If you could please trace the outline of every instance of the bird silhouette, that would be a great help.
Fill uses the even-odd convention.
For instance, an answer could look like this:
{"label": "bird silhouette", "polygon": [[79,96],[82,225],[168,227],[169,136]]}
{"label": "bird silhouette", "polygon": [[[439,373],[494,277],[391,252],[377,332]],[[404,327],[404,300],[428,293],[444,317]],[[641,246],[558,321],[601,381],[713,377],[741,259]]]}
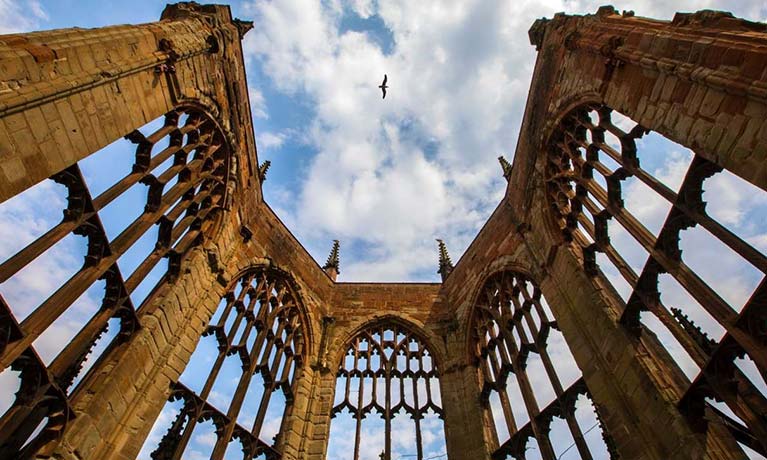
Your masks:
{"label": "bird silhouette", "polygon": [[383,95],[382,99],[384,99],[386,96],[386,89],[389,87],[386,85],[387,81],[387,76],[385,73],[384,78],[382,84],[378,86],[382,91]]}

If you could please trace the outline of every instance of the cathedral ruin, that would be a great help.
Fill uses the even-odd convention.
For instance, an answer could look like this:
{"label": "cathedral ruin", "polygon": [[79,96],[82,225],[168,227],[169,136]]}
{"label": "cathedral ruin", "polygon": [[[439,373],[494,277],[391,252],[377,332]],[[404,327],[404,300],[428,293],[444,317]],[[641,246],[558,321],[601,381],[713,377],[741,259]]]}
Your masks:
{"label": "cathedral ruin", "polygon": [[[67,29],[0,36],[0,203],[47,182],[64,191],[58,222],[0,263],[0,283],[9,282],[44,253],[69,240],[82,242],[82,266],[27,313],[0,290],[0,364],[16,383],[0,421],[0,459],[133,460],[145,447],[153,460],[191,458],[188,448],[196,430],[211,428],[210,459],[326,459],[333,417],[347,414],[352,422],[348,436],[354,460],[373,460],[362,454],[361,423],[372,416],[381,419],[381,460],[398,460],[392,453],[393,423],[406,418],[414,434],[411,458],[424,459],[424,424],[444,427],[445,457],[453,460],[542,459],[744,459],[767,452],[767,259],[752,241],[733,232],[708,212],[704,193],[711,178],[727,173],[767,191],[767,25],[708,10],[656,21],[606,7],[585,16],[560,14],[533,23],[528,36],[538,55],[513,164],[501,160],[508,187],[502,201],[456,264],[439,243],[439,283],[339,283],[339,244],[321,268],[264,202],[261,187],[268,166],[257,159],[241,43],[253,23],[232,18],[228,6],[181,3],[167,6],[157,23],[92,29]],[[686,263],[679,238],[695,227],[760,272],[760,282],[744,304],[734,304]],[[655,132],[695,153],[680,185],[670,186],[644,166],[641,138]],[[95,187],[81,170],[90,155],[118,139],[126,139],[131,160],[116,182]],[[77,325],[77,333],[45,357],[38,343],[86,292],[98,292],[100,302]],[[624,203],[626,183],[640,183],[670,207],[655,230]],[[104,228],[102,214],[130,190],[139,189],[144,202],[117,234]],[[618,230],[629,235],[645,259],[634,267],[610,240]],[[151,242],[140,264],[126,267],[123,255],[147,236]],[[689,303],[669,302],[663,293],[670,282],[686,292]],[[715,335],[690,312],[694,303],[723,334]],[[695,374],[685,374],[675,357],[678,350],[689,356]],[[237,370],[226,391],[218,391],[224,367]],[[649,326],[656,323],[679,345],[672,349]],[[194,383],[179,378],[191,365],[202,369]],[[609,267],[627,286],[624,295],[605,274]],[[192,356],[204,342],[212,351],[204,361]],[[577,374],[562,375],[564,359],[573,359]],[[159,273],[160,281],[145,287],[150,273]],[[144,447],[154,426],[160,438]],[[159,417],[171,405],[173,417]]]}

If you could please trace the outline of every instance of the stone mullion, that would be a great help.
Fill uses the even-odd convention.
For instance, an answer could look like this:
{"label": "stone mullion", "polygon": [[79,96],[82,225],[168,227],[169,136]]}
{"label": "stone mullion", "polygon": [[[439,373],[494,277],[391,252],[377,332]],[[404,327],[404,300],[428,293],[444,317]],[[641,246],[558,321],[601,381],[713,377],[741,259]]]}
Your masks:
{"label": "stone mullion", "polygon": [[264,385],[264,389],[252,430],[251,434],[259,439],[261,435],[261,429],[263,428],[263,424],[272,394],[274,391],[274,382],[269,383],[265,382]]}
{"label": "stone mullion", "polygon": [[[250,364],[249,369],[244,373],[243,378],[247,375],[248,387],[254,373],[262,366],[263,359],[267,359],[270,352],[269,348],[271,341],[266,341],[271,332],[271,327],[268,323],[269,315],[268,308],[269,310],[268,302],[262,299],[257,317],[263,320],[262,329],[257,329],[257,337],[254,343],[249,356]],[[266,286],[264,281],[260,280],[253,296],[254,303],[259,299],[259,293],[270,293],[270,287]],[[259,406],[259,414],[261,411],[261,407],[265,398],[267,399],[272,395],[265,380],[261,403]],[[251,434],[258,438],[261,426],[257,424],[257,420],[254,420],[254,424],[251,430]],[[263,353],[263,357],[260,362],[258,359]],[[258,432],[255,430],[258,426]]]}
{"label": "stone mullion", "polygon": [[[272,371],[269,367],[269,359],[273,349],[277,347],[278,351],[275,355],[272,366],[278,364],[279,347],[276,342],[280,340],[279,335],[283,329],[284,324],[279,321],[277,332],[271,331],[271,327],[267,328],[266,332],[269,337],[268,341],[265,346],[263,355],[261,360],[257,367],[261,372],[263,376],[268,375],[270,379],[264,378],[264,389],[257,413],[251,433],[256,437],[260,439],[260,433],[266,414],[271,397],[275,387],[275,382]],[[274,322],[277,318],[270,314],[270,324]]]}
{"label": "stone mullion", "polygon": [[111,254],[104,256],[93,265],[83,267],[45,301],[20,324],[25,333],[24,337],[7,350],[0,365],[7,367],[5,360],[12,356],[9,352],[29,345],[46,329],[78,298],[107,270],[116,262],[119,257],[153,225],[157,218],[170,203],[167,203],[155,212],[143,214],[127,228],[113,241],[108,243],[111,248]]}
{"label": "stone mullion", "polygon": [[434,368],[430,371],[425,373],[424,378],[425,384],[425,388],[427,399],[427,404],[431,404],[433,408],[438,408],[438,411],[435,409],[435,412],[441,416],[441,418],[444,418],[444,411],[438,407],[442,405],[440,404],[438,405],[433,399],[431,389],[431,385],[430,381],[432,377],[438,377],[438,372]]}
{"label": "stone mullion", "polygon": [[197,423],[202,414],[202,407],[195,407],[191,413],[190,411],[189,419],[179,440],[170,456],[169,455],[168,460],[181,460],[185,450],[190,440]]}
{"label": "stone mullion", "polygon": [[[717,168],[696,156],[691,165],[680,188],[679,194],[673,193],[652,177],[632,165],[628,165],[629,170],[634,169],[645,183],[658,193],[671,202],[672,208],[660,232],[661,237],[669,232],[673,232],[671,218],[676,210],[687,215],[692,221],[693,225],[700,224],[737,253],[753,264],[763,272],[767,270],[767,258],[725,229],[706,215],[700,187],[708,175],[715,173]],[[691,338],[671,316],[659,300],[650,299],[642,292],[635,290],[633,294],[640,298],[683,345],[700,367],[707,359]],[[724,322],[725,317],[717,316],[705,302],[701,302],[700,294],[688,287],[676,274],[671,274],[716,318],[719,323],[729,330],[728,324]],[[750,355],[763,357],[765,353],[758,353],[759,345],[751,341],[745,335],[741,335],[742,341],[746,342],[745,349],[751,348]],[[623,164],[617,153],[608,146],[598,143],[599,148],[605,151],[618,162]],[[672,256],[661,248],[657,248],[661,238],[652,245],[666,256]],[[651,254],[651,259],[664,263],[656,257]],[[678,263],[685,269],[684,265],[679,258]],[[648,270],[647,265],[643,271],[643,276]],[[761,362],[761,368],[765,369],[765,363]],[[696,204],[699,210],[695,210]],[[723,300],[719,299],[723,305]]]}
{"label": "stone mullion", "polygon": [[[181,440],[182,430],[188,419],[190,419],[195,410],[192,406],[194,399],[189,397],[189,394],[183,394],[180,397],[184,399],[184,403],[182,407],[171,425],[160,441],[157,447],[149,456],[154,460],[165,460],[177,450],[179,441]],[[174,401],[173,392],[171,398],[167,401]]]}
{"label": "stone mullion", "polygon": [[[176,249],[172,247],[172,243],[178,243],[179,247],[183,241],[195,238],[201,233],[199,230],[190,230],[181,241],[175,241],[185,229],[191,226],[195,220],[204,220],[213,209],[211,206],[199,214],[184,218],[177,226],[173,228],[170,242],[171,246],[165,247],[161,246],[154,250],[145,259],[131,274],[125,282],[128,292],[133,292],[161,259]],[[184,253],[189,248],[185,248],[179,253]]]}
{"label": "stone mullion", "polygon": [[[292,395],[295,388],[295,384],[297,380],[295,376],[299,373],[300,369],[296,368],[294,371],[294,382],[289,382],[290,376],[290,368],[293,364],[295,360],[297,350],[299,350],[302,344],[299,339],[303,340],[303,333],[298,322],[298,317],[297,315],[289,319],[290,332],[288,334],[284,345],[285,349],[286,359],[282,374],[278,382],[282,384],[288,383]],[[298,367],[298,362],[295,366]]]}
{"label": "stone mullion", "polygon": [[[659,299],[652,298],[642,291],[636,289],[639,281],[639,278],[634,271],[624,260],[611,244],[605,244],[601,249],[614,264],[627,282],[631,286],[633,291],[632,295],[636,296],[645,306],[655,314],[658,318],[670,331],[700,367],[706,361],[701,349],[692,339],[670,315],[663,306]],[[578,219],[582,224],[589,235],[594,239],[594,230],[593,225],[588,219],[583,216],[583,213],[579,213]],[[597,208],[595,204],[587,198],[583,197],[579,199],[589,211],[593,214]]]}
{"label": "stone mullion", "polygon": [[[272,330],[274,324],[278,317],[271,312],[267,316],[267,323],[265,327],[266,338],[266,342],[264,345],[263,352],[260,356],[260,360],[256,367],[256,371],[261,372],[264,377],[269,376],[269,380],[272,380],[269,370],[269,364],[270,356],[274,348],[278,346],[277,342],[282,339],[278,335],[283,329],[284,325],[279,321],[277,325],[278,328],[276,332]],[[265,378],[265,383],[272,383]]]}
{"label": "stone mullion", "polygon": [[[497,353],[494,352],[494,350],[488,349],[488,353],[487,357],[491,368],[493,373],[494,378],[493,380],[497,385],[502,381],[501,376],[501,366],[498,362],[499,359]],[[496,350],[498,346],[496,343]]]}
{"label": "stone mullion", "polygon": [[505,380],[504,385],[500,386],[498,390],[500,402],[502,407],[502,409],[507,426],[509,435],[512,436],[518,431],[518,429],[513,413],[508,393],[506,390]]}
{"label": "stone mullion", "polygon": [[729,305],[681,261],[673,261],[665,254],[655,248],[656,239],[636,218],[627,211],[616,208],[609,204],[604,191],[592,180],[582,182],[584,186],[597,200],[637,241],[649,253],[651,258],[656,261],[682,285],[716,320],[730,331],[732,327],[727,325],[733,322],[736,314]]}
{"label": "stone mullion", "polygon": [[106,286],[101,308],[88,321],[76,335],[55,358],[48,368],[50,373],[65,393],[79,373],[85,360],[95,344],[102,334],[106,332],[111,318],[121,317],[119,340],[124,340],[139,327],[131,300],[125,290],[125,285],[121,281],[119,271],[115,268],[106,275]]}
{"label": "stone mullion", "polygon": [[541,454],[544,460],[555,460],[556,457],[547,434],[543,432],[537,422],[536,418],[540,411],[536,402],[533,391],[525,370],[520,364],[520,360],[519,351],[513,339],[512,333],[503,322],[499,322],[498,325],[502,333],[507,339],[512,357],[512,364],[523,398],[529,416],[532,429],[541,450]]}
{"label": "stone mullion", "polygon": [[[240,306],[242,307],[236,308],[237,314],[230,330],[226,336],[225,343],[219,345],[219,351],[217,358],[199,395],[201,399],[206,400],[213,386],[228,353],[231,345],[231,342],[236,332],[242,317],[244,316],[244,306]],[[242,305],[242,300],[247,289],[244,288],[233,305]],[[222,315],[222,320],[224,319]]]}
{"label": "stone mullion", "polygon": [[[14,327],[22,333],[16,340],[6,344],[0,355],[0,369],[7,367],[15,360],[62,314],[85,292],[98,277],[111,272],[110,280],[124,294],[125,285],[115,259],[109,263],[110,259],[111,247],[98,215],[94,214],[71,231],[86,237],[88,241],[87,254],[83,265],[65,284],[52,294],[27,317],[19,324],[14,322]],[[76,218],[85,211],[93,208],[91,196],[78,165],[75,164],[58,174],[53,179],[58,182],[65,184],[68,190],[68,205],[64,211],[65,219]],[[89,345],[82,343],[77,346],[78,352],[63,361],[64,365],[62,369],[57,369],[58,373],[64,372],[77,357],[82,355],[82,350]],[[81,280],[77,279],[84,273],[97,273],[96,277],[89,281],[87,277]],[[2,270],[14,270],[14,262],[9,265],[3,264]],[[1,275],[7,279],[16,273],[10,272]],[[113,312],[120,308],[121,304],[111,305]],[[131,302],[127,300],[129,307],[133,310]],[[105,319],[102,326],[108,323]],[[25,251],[21,250],[17,256]]]}
{"label": "stone mullion", "polygon": [[[393,351],[392,355],[393,361],[388,361],[385,370],[385,398],[384,413],[385,431],[384,456],[383,460],[392,460],[391,455],[391,422],[392,416],[391,393],[392,377],[393,371],[396,366],[396,355]],[[400,404],[404,406],[407,402],[405,397],[404,382],[400,374],[398,378],[400,388],[399,393],[401,399]],[[383,330],[381,333],[381,337],[383,337]]]}
{"label": "stone mullion", "polygon": [[217,438],[211,457],[212,460],[221,460],[225,455],[229,442],[236,427],[238,415],[250,384],[252,374],[248,372],[243,372],[241,376],[229,407],[227,414],[228,422]]}
{"label": "stone mullion", "polygon": [[482,389],[483,394],[489,394],[486,390],[488,386],[496,386],[495,378],[491,378],[491,372],[487,358],[489,355],[490,351],[487,345],[487,341],[483,347],[486,356],[482,357],[481,353],[478,358],[478,365],[481,369],[482,381],[483,384]]}
{"label": "stone mullion", "polygon": [[[282,451],[282,447],[285,429],[288,423],[288,415],[295,400],[295,385],[290,385],[288,390],[281,388],[285,396],[286,402],[278,432],[275,436],[274,445],[275,448]],[[286,354],[286,359],[283,366],[283,371],[280,379],[276,383],[282,386],[284,382],[288,382],[289,376],[289,370],[293,363],[294,356],[291,354]]]}
{"label": "stone mullion", "polygon": [[[255,372],[260,364],[258,360],[262,353],[262,348],[266,349],[268,336],[271,329],[265,320],[268,320],[268,307],[262,303],[256,316],[255,324],[256,334],[256,339],[253,344],[250,356],[251,360],[251,373]],[[257,299],[258,295],[255,296]]]}
{"label": "stone mullion", "polygon": [[602,189],[597,185],[591,184],[592,180],[586,182],[586,188],[624,227],[650,254],[650,259],[658,263],[663,269],[674,277],[693,297],[696,301],[714,317],[744,348],[761,366],[763,360],[767,360],[767,353],[761,353],[763,347],[734,325],[737,314],[726,302],[681,261],[673,260],[662,251],[656,248],[656,240],[631,214],[620,209],[614,209],[609,205]]}
{"label": "stone mullion", "polygon": [[704,373],[706,382],[737,416],[743,420],[756,439],[760,441],[763,452],[767,450],[767,421],[764,420],[767,413],[767,400],[748,378],[737,370],[731,382],[724,378],[716,371],[705,370]]}
{"label": "stone mullion", "polygon": [[[606,244],[602,243],[600,249],[615,266],[623,277],[632,288],[636,287],[638,277],[633,269],[614,247],[608,243]],[[596,241],[596,237],[594,225],[581,211],[576,218],[583,228],[593,241]],[[579,197],[579,201],[584,205],[593,216],[595,208],[592,202],[586,198]]]}
{"label": "stone mullion", "polygon": [[[504,375],[503,380],[497,380],[496,389],[498,392],[508,431],[511,437],[518,429],[506,388],[508,377]],[[500,336],[496,335],[494,328],[492,326],[486,330],[494,342],[496,350],[500,350],[502,363],[512,366],[513,361],[508,355],[504,344],[505,340],[503,335]],[[493,323],[498,324],[494,319]]]}
{"label": "stone mullion", "polygon": [[51,403],[57,392],[65,405],[67,401],[63,392],[58,392],[45,371],[45,366],[31,347],[13,363],[11,369],[20,372],[20,388],[15,396],[13,404],[0,419],[0,458],[15,458],[23,443],[47,415],[48,408],[45,402]]}
{"label": "stone mullion", "polygon": [[278,329],[275,335],[276,339],[275,342],[276,351],[270,367],[268,371],[271,378],[271,382],[270,384],[273,390],[277,387],[279,380],[277,373],[280,369],[280,365],[285,355],[287,341],[291,338],[290,334],[287,335],[285,343],[282,341],[281,336],[285,328],[285,320],[279,322]]}
{"label": "stone mullion", "polygon": [[[540,336],[539,331],[528,309],[518,304],[518,300],[515,296],[511,298],[515,304],[515,308],[521,308],[524,316],[534,338],[537,350],[543,363],[549,379],[555,391],[557,400],[561,402],[564,394],[564,389],[558,376],[547,350],[547,344],[543,341],[539,340]],[[592,460],[593,458],[589,448],[586,443],[581,429],[574,415],[574,407],[572,411],[563,406],[562,413],[570,430],[582,460]],[[531,305],[534,303],[526,287],[518,284],[519,288],[526,302]]]}
{"label": "stone mullion", "polygon": [[[686,391],[679,403],[680,408],[695,420],[697,427],[707,424],[705,410],[708,405],[703,399],[707,396],[721,398],[739,418],[743,420],[758,440],[767,439],[767,426],[761,414],[767,413],[767,398],[735,364],[734,360],[743,351],[729,334],[725,334],[702,367],[702,372]],[[763,281],[753,295],[751,299],[741,312],[741,318],[749,315],[753,309],[758,309],[762,307],[761,299],[764,295],[765,284]],[[767,450],[767,445],[762,441],[762,449]]]}
{"label": "stone mullion", "polygon": [[[407,369],[411,371],[413,375],[412,375],[411,379],[413,395],[413,416],[415,427],[417,455],[417,460],[423,460],[423,451],[421,430],[420,421],[423,416],[421,410],[418,397],[417,372],[410,369],[410,358],[408,355],[407,360]],[[420,343],[419,345],[418,353],[419,357],[419,370],[422,370],[422,361],[420,357]],[[405,347],[406,353],[410,353],[406,337],[405,342]]]}
{"label": "stone mullion", "polygon": [[[355,408],[355,438],[353,460],[359,460],[360,449],[361,429],[362,417],[363,379],[360,373],[358,374],[359,382],[357,393],[357,402]],[[353,356],[353,366],[348,377],[350,382],[353,374],[358,372],[359,348],[360,339],[356,338],[354,343]],[[349,395],[347,392],[347,398]]]}
{"label": "stone mullion", "polygon": [[[243,362],[243,370],[232,400],[227,411],[227,417],[229,421],[218,437],[212,453],[210,459],[221,460],[225,454],[230,441],[237,424],[237,417],[240,411],[251,382],[253,373],[253,366],[255,347],[250,353],[249,360],[247,363]],[[252,329],[251,322],[249,319],[248,324],[240,342],[244,344]],[[257,299],[257,295],[252,295],[246,311],[252,311]],[[246,288],[243,288],[243,293],[251,287]]]}

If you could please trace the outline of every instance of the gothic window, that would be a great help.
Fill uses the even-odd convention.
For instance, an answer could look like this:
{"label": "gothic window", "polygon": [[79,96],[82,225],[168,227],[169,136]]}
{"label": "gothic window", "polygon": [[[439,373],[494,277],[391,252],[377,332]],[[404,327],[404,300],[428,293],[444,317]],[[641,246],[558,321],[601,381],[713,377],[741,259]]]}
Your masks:
{"label": "gothic window", "polygon": [[539,288],[526,277],[517,273],[504,271],[490,277],[480,292],[473,312],[471,335],[474,355],[481,382],[481,399],[493,420],[493,426],[499,446],[492,456],[496,459],[540,457],[544,460],[608,458],[617,458],[610,439],[600,426],[598,416],[591,404],[589,392]]}
{"label": "gothic window", "polygon": [[[275,269],[260,268],[245,275],[228,290],[211,320],[179,381],[173,384],[171,395],[139,457],[156,459],[209,458],[215,460],[241,458],[280,459],[278,447],[283,419],[291,404],[297,375],[301,369],[304,353],[304,329],[299,301],[287,275]],[[158,444],[157,439],[165,432]]]}
{"label": "gothic window", "polygon": [[391,324],[368,327],[352,339],[340,364],[336,382],[335,404],[332,411],[334,420],[331,426],[328,457],[337,460],[392,460],[403,458],[445,458],[444,438],[437,366],[423,340],[403,326]]}
{"label": "gothic window", "polygon": [[[653,359],[672,360],[672,386],[681,396],[677,404],[699,430],[705,430],[711,413],[719,417],[744,447],[767,454],[767,405],[765,379],[767,375],[767,285],[763,274],[767,273],[767,257],[753,245],[765,248],[758,236],[766,231],[752,210],[767,207],[767,194],[699,155],[661,137],[603,105],[585,105],[574,110],[565,116],[549,140],[546,172],[548,192],[557,223],[567,241],[572,241],[581,254],[585,271],[598,283],[617,294],[620,322],[635,335],[661,341],[665,350]],[[659,166],[654,156],[661,155],[664,162]]]}
{"label": "gothic window", "polygon": [[[3,371],[0,378],[4,394],[18,388],[15,399],[2,399],[4,414],[0,420],[0,458],[20,458],[50,447],[72,417],[72,402],[96,359],[128,340],[140,325],[140,308],[152,291],[177,278],[185,255],[211,231],[217,211],[223,206],[229,167],[228,147],[221,132],[210,118],[195,108],[179,108],[120,140],[2,204],[0,214],[13,234],[1,236],[4,241],[0,251],[0,361]],[[98,175],[89,173],[94,161],[101,161]]]}

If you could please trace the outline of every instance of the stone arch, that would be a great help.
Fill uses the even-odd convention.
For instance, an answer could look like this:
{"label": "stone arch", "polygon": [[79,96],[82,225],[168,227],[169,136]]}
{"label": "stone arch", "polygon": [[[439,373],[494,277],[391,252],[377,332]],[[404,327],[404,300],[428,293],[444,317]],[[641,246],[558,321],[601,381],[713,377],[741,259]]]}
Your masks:
{"label": "stone arch", "polygon": [[499,256],[485,268],[479,282],[472,288],[471,301],[465,324],[463,328],[465,348],[466,363],[473,363],[471,339],[472,335],[471,330],[476,312],[476,305],[478,300],[489,280],[500,273],[507,272],[519,273],[532,278],[532,271],[530,266],[522,262],[519,257],[513,255]]}
{"label": "stone arch", "polygon": [[314,342],[315,335],[312,315],[312,311],[306,306],[302,288],[298,283],[295,276],[289,271],[273,263],[270,259],[267,258],[255,263],[248,264],[243,267],[238,268],[226,285],[226,290],[231,289],[242,277],[259,270],[271,270],[283,277],[293,291],[301,316],[302,326],[305,330],[304,349],[304,357],[312,357],[316,346]]}
{"label": "stone arch", "polygon": [[[558,458],[567,450],[576,447],[581,458],[593,458],[592,452],[609,451],[613,448],[611,439],[602,426],[602,439],[591,438],[588,443],[584,436],[600,423],[596,410],[577,406],[576,401],[581,397],[591,397],[578,365],[570,353],[570,349],[557,325],[553,310],[546,302],[540,286],[522,265],[511,262],[485,276],[479,292],[474,298],[467,328],[467,345],[470,361],[477,371],[480,399],[487,422],[485,434],[487,444],[493,447],[493,458],[523,458],[530,442],[537,446],[544,458]],[[592,418],[593,426],[584,426],[584,419]]]}
{"label": "stone arch", "polygon": [[[308,337],[303,337],[307,321],[303,302],[294,279],[285,270],[266,264],[249,266],[238,271],[236,276],[228,283],[220,302],[179,380],[171,384],[170,403],[182,395],[187,402],[180,414],[189,414],[186,424],[174,422],[157,448],[155,455],[179,455],[194,443],[190,440],[198,421],[209,418],[216,422],[216,441],[212,453],[212,458],[222,459],[236,437],[250,457],[265,454],[269,457],[281,455],[281,431],[295,396],[297,384],[308,361]],[[201,352],[217,355],[209,370],[195,367],[205,355],[197,355],[206,337],[212,337],[215,347]],[[272,443],[265,423],[270,418],[280,421]],[[271,402],[278,397],[284,403],[278,413],[273,413]],[[188,386],[189,379],[202,383],[193,389]],[[226,366],[238,360],[240,366]],[[222,399],[223,395],[230,396],[230,400]]]}
{"label": "stone arch", "polygon": [[334,366],[338,363],[353,340],[362,332],[372,327],[389,324],[397,325],[413,331],[426,345],[435,358],[437,365],[447,362],[447,358],[442,347],[438,346],[434,336],[426,329],[425,324],[414,318],[403,317],[405,315],[395,315],[391,313],[386,314],[369,320],[363,321],[352,329],[344,332],[342,337],[338,338],[332,348],[334,350],[329,363],[333,363]]}
{"label": "stone arch", "polygon": [[[364,419],[370,414],[379,414],[384,424],[373,431],[383,433],[382,458],[391,460],[408,454],[423,460],[426,450],[434,447],[434,438],[439,443],[443,436],[423,436],[422,431],[436,428],[444,433],[440,419],[444,420],[439,377],[442,361],[435,354],[423,331],[409,321],[387,315],[364,323],[355,329],[345,341],[335,378],[334,405],[330,413],[332,419],[346,411],[356,421],[354,460],[368,458],[361,455],[361,438],[378,419],[371,416],[366,429],[362,429]],[[404,454],[393,438],[392,426],[396,423],[407,423],[415,432],[415,446],[408,445]],[[365,438],[365,445],[377,444],[374,439]],[[339,391],[343,388],[342,398],[339,402]],[[331,443],[334,438],[331,434],[328,439]]]}

